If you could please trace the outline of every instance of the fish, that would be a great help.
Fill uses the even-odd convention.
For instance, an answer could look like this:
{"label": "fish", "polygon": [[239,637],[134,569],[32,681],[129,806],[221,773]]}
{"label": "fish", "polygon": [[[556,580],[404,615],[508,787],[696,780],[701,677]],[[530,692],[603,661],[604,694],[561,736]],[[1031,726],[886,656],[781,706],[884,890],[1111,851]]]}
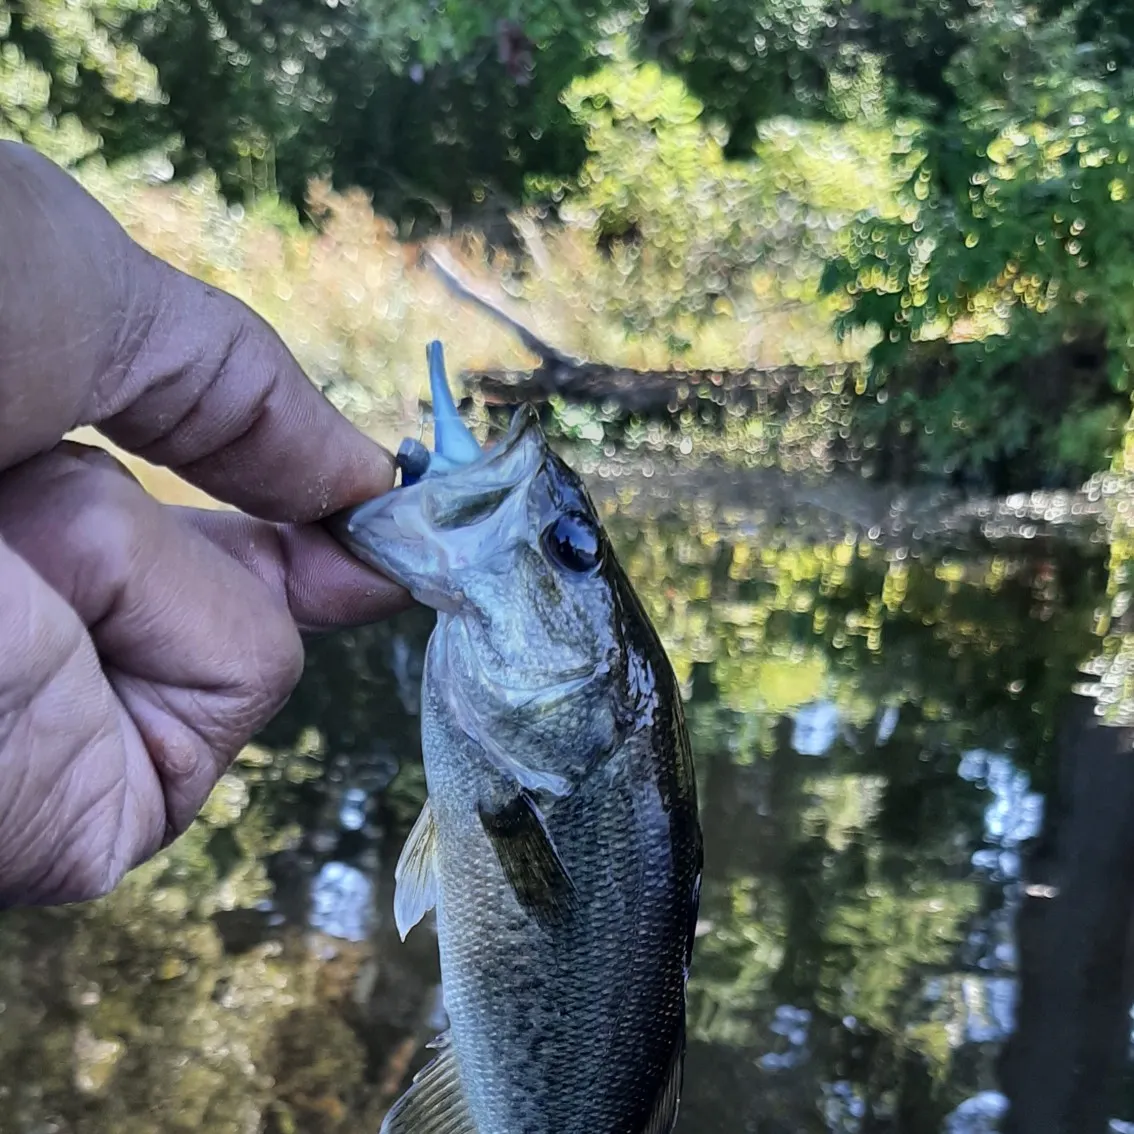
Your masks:
{"label": "fish", "polygon": [[385,1117],[380,1134],[671,1134],[685,1079],[687,985],[693,957],[704,852],[694,765],[679,685],[662,643],[615,553],[582,480],[551,448],[534,409],[521,407],[498,442],[483,448],[460,419],[445,377],[441,344],[428,345],[436,452],[409,440],[398,451],[402,481],[387,493],[335,516],[330,528],[346,549],[436,611],[422,678],[421,738],[428,797],[395,866],[394,920],[401,938],[434,911],[448,1029],[432,1042],[433,1057]]}

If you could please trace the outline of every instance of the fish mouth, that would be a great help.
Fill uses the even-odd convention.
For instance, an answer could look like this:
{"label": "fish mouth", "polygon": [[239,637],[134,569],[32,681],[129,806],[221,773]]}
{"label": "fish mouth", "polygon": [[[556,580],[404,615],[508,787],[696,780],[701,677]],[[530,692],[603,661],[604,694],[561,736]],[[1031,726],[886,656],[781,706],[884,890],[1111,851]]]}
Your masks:
{"label": "fish mouth", "polygon": [[512,532],[512,522],[489,523],[518,488],[531,483],[543,464],[549,450],[535,409],[527,404],[516,411],[505,435],[471,461],[388,492],[326,519],[325,527],[352,555],[408,590],[420,602],[446,613],[456,613],[464,599],[453,577],[456,570],[489,552]]}

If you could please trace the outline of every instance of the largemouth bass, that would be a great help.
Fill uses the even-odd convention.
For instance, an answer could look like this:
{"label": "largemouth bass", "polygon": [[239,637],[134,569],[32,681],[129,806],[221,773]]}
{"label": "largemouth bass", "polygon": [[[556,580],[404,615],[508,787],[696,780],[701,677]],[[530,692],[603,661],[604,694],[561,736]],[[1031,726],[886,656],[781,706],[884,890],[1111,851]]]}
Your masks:
{"label": "largemouth bass", "polygon": [[702,868],[702,839],[689,741],[676,679],[658,637],[617,559],[580,478],[550,448],[533,411],[522,408],[499,443],[483,452],[460,421],[446,386],[439,343],[430,346],[437,453],[403,445],[403,485],[337,518],[332,529],[349,550],[437,611],[422,680],[422,740],[428,797],[396,868],[395,917],[401,937],[435,907],[443,992],[451,1029],[433,1043],[438,1053],[384,1120],[381,1134],[671,1134],[684,1078],[686,980],[692,956]]}

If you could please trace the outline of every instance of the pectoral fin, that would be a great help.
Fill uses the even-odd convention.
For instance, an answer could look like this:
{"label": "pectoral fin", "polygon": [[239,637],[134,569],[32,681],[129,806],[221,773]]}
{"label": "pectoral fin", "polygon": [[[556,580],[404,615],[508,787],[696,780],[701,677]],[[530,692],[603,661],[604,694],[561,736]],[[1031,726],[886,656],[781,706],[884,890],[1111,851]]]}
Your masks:
{"label": "pectoral fin", "polygon": [[395,869],[396,886],[394,904],[395,920],[400,937],[404,941],[409,932],[436,903],[437,889],[434,859],[436,836],[436,828],[428,798],[406,841]]}
{"label": "pectoral fin", "polygon": [[467,729],[476,739],[492,762],[503,775],[514,781],[527,792],[551,795],[560,798],[565,798],[571,793],[573,785],[568,778],[560,774],[528,766],[517,759],[488,736],[471,720]]}
{"label": "pectoral fin", "polygon": [[448,1033],[444,1033],[431,1046],[438,1048],[440,1053],[414,1078],[413,1084],[388,1113],[380,1129],[380,1134],[478,1134],[459,1076],[458,1066]]}
{"label": "pectoral fin", "polygon": [[558,926],[570,915],[577,901],[577,890],[560,856],[534,799],[526,790],[522,790],[510,799],[496,806],[479,805],[479,817],[505,875],[520,905],[539,922],[549,927]]}

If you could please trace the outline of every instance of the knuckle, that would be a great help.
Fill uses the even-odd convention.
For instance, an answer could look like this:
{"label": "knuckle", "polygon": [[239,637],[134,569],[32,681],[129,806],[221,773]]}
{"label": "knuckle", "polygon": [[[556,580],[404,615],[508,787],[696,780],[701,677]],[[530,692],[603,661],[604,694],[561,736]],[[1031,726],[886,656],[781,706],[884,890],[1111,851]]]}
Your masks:
{"label": "knuckle", "polygon": [[[138,501],[147,499],[131,473],[107,451],[66,442],[52,452],[6,477],[0,508],[0,520],[11,543],[36,545],[45,538],[42,529],[50,528],[51,547],[61,552],[113,561],[133,551],[138,543]],[[58,553],[50,558],[59,560],[65,557]]]}
{"label": "knuckle", "polygon": [[56,562],[82,566],[86,578],[98,578],[109,594],[117,593],[125,583],[145,549],[144,522],[148,499],[140,494],[140,490],[108,467],[96,465],[84,468],[84,475],[74,475],[57,488],[54,513],[53,538],[60,553],[54,557]]}

